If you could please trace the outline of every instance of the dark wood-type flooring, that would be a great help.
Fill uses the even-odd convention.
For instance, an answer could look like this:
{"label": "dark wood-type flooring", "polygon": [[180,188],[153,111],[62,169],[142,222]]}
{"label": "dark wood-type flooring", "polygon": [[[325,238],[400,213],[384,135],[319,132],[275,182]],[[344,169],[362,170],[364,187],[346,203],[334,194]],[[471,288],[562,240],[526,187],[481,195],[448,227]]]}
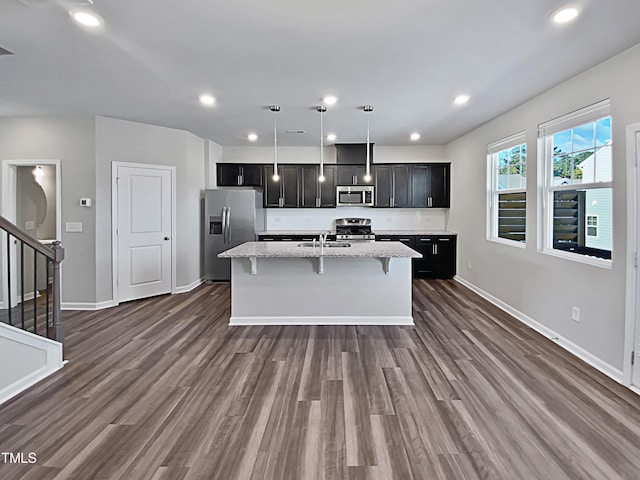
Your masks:
{"label": "dark wood-type flooring", "polygon": [[65,312],[66,354],[70,363],[62,370],[0,407],[0,452],[35,452],[38,463],[25,465],[0,464],[0,479],[177,479],[450,479],[561,479],[640,479],[640,398],[556,346],[454,281],[414,281],[414,327],[228,327],[230,292],[227,284],[205,285],[188,294],[147,299],[96,312]]}

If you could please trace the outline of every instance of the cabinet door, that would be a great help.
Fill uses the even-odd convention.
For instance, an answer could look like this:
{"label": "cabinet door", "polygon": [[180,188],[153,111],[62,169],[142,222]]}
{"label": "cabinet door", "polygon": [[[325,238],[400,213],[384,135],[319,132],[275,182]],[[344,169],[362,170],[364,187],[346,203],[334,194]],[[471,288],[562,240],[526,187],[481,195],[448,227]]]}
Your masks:
{"label": "cabinet door", "polygon": [[374,169],[374,207],[391,207],[393,186],[392,171],[391,165],[377,165]]}
{"label": "cabinet door", "polygon": [[258,187],[262,186],[262,165],[254,164],[249,164],[241,166],[241,178],[243,186],[249,186]]}
{"label": "cabinet door", "polygon": [[337,165],[337,185],[344,185],[348,186],[355,185],[357,181],[356,166],[352,165]]}
{"label": "cabinet door", "polygon": [[309,208],[314,208],[318,206],[318,181],[319,169],[316,165],[300,166],[300,175],[301,179],[300,186],[300,207]]}
{"label": "cabinet door", "polygon": [[[338,179],[338,185],[344,185],[348,186],[355,185],[372,185],[373,183],[372,179],[367,182],[365,179],[366,171],[366,165],[337,165]],[[373,165],[371,165],[370,172],[373,178]]]}
{"label": "cabinet door", "polygon": [[282,185],[282,206],[288,208],[295,208],[299,207],[299,174],[298,176],[299,168],[296,166],[288,165],[284,165],[279,167]]}
{"label": "cabinet door", "polygon": [[410,167],[407,165],[392,165],[393,188],[392,193],[393,207],[405,208],[411,206],[409,191],[410,191]]}
{"label": "cabinet door", "polygon": [[429,199],[428,201],[429,193],[429,165],[413,165],[411,168],[411,199],[410,203],[413,208],[424,208],[428,207]]}
{"label": "cabinet door", "polygon": [[332,165],[328,166],[326,164],[323,168],[324,171],[325,181],[319,184],[320,202],[320,207],[336,207],[336,166]]}
{"label": "cabinet door", "polygon": [[273,177],[274,170],[272,165],[266,165],[264,168],[264,191],[263,202],[265,208],[273,208],[281,206],[282,190],[282,177],[281,166],[279,169],[281,177],[279,181],[274,181],[272,177]]}
{"label": "cabinet door", "polygon": [[418,236],[416,239],[416,250],[424,256],[420,259],[415,259],[413,266],[414,272],[414,277],[423,278],[433,278],[435,275],[435,238],[431,236]]}
{"label": "cabinet door", "polygon": [[358,165],[355,168],[356,185],[373,185],[374,166],[370,164],[370,173],[371,177],[368,182],[365,178],[366,174],[366,165]]}
{"label": "cabinet door", "polygon": [[236,164],[217,164],[217,186],[236,186],[240,185],[240,180],[241,174],[240,169],[240,165]]}
{"label": "cabinet door", "polygon": [[440,164],[432,164],[429,166],[430,170],[429,181],[429,206],[436,208],[446,208],[450,207],[450,177],[450,164],[446,163]]}
{"label": "cabinet door", "polygon": [[453,278],[456,273],[456,236],[438,236],[435,241],[434,274],[437,278]]}

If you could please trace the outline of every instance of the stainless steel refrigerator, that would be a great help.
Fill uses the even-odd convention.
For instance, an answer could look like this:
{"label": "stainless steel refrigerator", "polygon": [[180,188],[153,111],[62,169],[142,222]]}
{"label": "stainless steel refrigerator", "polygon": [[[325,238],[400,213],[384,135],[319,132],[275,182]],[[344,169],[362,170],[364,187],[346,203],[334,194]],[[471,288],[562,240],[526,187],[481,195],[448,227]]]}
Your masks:
{"label": "stainless steel refrigerator", "polygon": [[265,223],[261,192],[248,189],[218,189],[216,190],[205,190],[204,201],[204,264],[205,280],[210,281],[219,281],[230,280],[231,263],[229,259],[218,259],[217,254],[243,243],[256,240],[257,233],[264,230]]}

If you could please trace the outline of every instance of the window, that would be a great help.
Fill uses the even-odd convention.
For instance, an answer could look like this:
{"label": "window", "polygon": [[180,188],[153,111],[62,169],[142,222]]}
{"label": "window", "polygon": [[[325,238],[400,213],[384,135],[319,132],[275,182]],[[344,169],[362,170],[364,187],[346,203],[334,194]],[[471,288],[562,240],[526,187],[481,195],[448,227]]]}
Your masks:
{"label": "window", "polygon": [[612,251],[613,216],[612,211],[612,159],[611,118],[609,114],[609,102],[605,101],[539,126],[539,133],[544,171],[542,188],[545,200],[543,210],[544,251],[573,259],[609,267]]}
{"label": "window", "polygon": [[488,203],[487,236],[489,240],[524,246],[526,238],[526,152],[525,133],[522,132],[489,145],[488,150]]}
{"label": "window", "polygon": [[598,215],[587,215],[587,233],[586,231],[587,236],[594,237],[598,237]]}

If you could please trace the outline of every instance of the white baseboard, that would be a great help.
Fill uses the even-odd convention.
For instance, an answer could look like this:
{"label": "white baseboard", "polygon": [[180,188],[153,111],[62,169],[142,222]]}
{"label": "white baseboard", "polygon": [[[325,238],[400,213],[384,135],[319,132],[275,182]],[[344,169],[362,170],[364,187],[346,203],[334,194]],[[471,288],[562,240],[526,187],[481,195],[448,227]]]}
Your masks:
{"label": "white baseboard", "polygon": [[231,316],[229,326],[267,326],[290,325],[371,325],[414,325],[413,318],[409,316],[381,317],[377,318],[368,316],[349,316],[339,317],[329,316],[325,317],[321,316],[294,316],[290,317],[258,316]]}
{"label": "white baseboard", "polygon": [[600,359],[591,353],[535,320],[464,279],[456,275],[454,279],[458,282],[476,293],[515,318],[562,347],[566,350],[617,382],[625,386],[623,382],[623,372]]}
{"label": "white baseboard", "polygon": [[184,286],[180,286],[176,287],[175,292],[177,294],[190,292],[199,286],[204,283],[205,280],[204,277],[200,278],[200,279],[195,281],[188,285]]}
{"label": "white baseboard", "polygon": [[[108,300],[101,302],[94,303],[86,302],[61,302],[61,310],[84,310],[91,311],[104,309],[113,307],[119,304],[113,300]],[[197,280],[186,286],[181,286],[176,288],[175,294],[186,293],[192,291],[203,283],[204,283],[204,277],[198,280]]]}
{"label": "white baseboard", "polygon": [[96,303],[80,302],[61,302],[61,310],[88,310],[92,311],[95,310],[99,310],[109,308],[117,305],[117,303],[112,300],[109,300],[101,302]]}

